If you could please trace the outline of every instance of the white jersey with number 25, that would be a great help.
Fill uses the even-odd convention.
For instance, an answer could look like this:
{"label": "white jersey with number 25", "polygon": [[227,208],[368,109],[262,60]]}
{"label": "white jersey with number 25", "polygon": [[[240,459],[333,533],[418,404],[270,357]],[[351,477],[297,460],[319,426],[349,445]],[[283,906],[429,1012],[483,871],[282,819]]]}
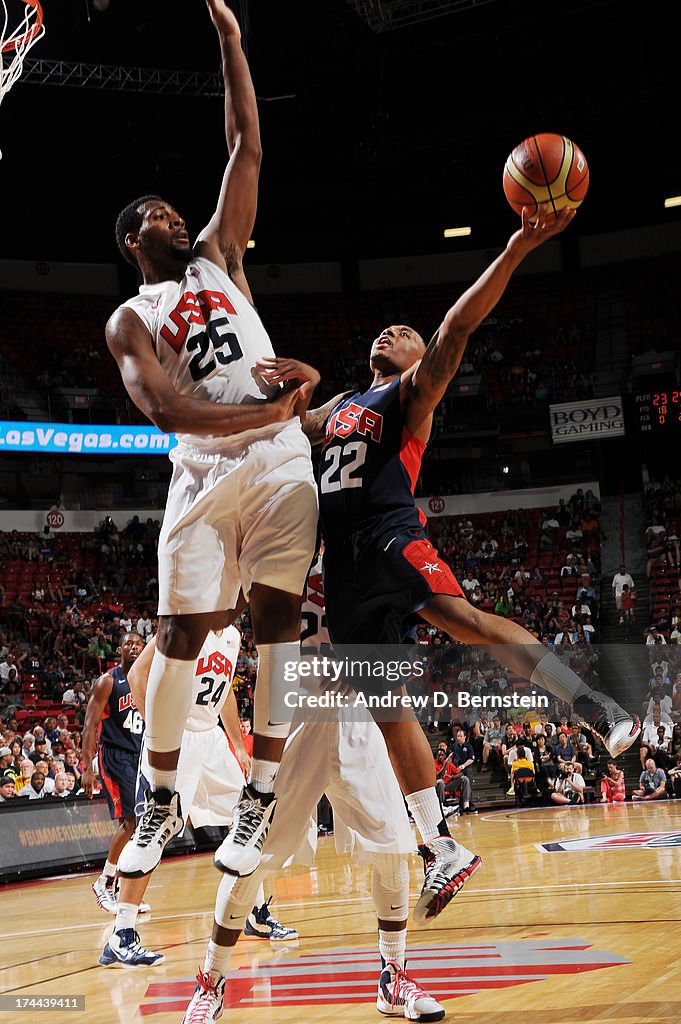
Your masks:
{"label": "white jersey with number 25", "polygon": [[[274,355],[270,339],[256,310],[224,271],[208,259],[196,256],[187,266],[185,274],[180,281],[167,281],[140,286],[139,293],[122,304],[136,313],[150,332],[157,357],[178,393],[220,404],[241,404],[264,400],[277,390],[265,384],[253,368],[257,359]],[[181,434],[179,440],[209,449],[219,448],[222,439]],[[258,429],[269,435],[276,431],[270,426]]]}

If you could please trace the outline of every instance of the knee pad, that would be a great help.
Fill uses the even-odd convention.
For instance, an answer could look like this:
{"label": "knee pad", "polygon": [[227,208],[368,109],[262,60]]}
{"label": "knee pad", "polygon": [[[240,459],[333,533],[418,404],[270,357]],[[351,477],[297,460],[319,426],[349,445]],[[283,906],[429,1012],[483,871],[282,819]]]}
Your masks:
{"label": "knee pad", "polygon": [[378,918],[382,920],[400,922],[407,919],[409,908],[409,868],[406,854],[373,854],[372,895]]}
{"label": "knee pad", "polygon": [[291,665],[297,665],[300,659],[300,643],[293,642],[270,644],[262,644],[258,646],[258,664],[254,700],[254,720],[253,733],[261,736],[286,740],[289,734],[294,709],[286,706],[284,698],[286,693],[299,690],[299,680],[296,672],[294,681],[287,681],[287,675],[292,676]]}
{"label": "knee pad", "polygon": [[231,930],[243,927],[247,916],[252,910],[255,904],[262,878],[262,872],[256,871],[251,876],[241,877],[225,874],[221,880],[216,898],[215,911],[215,920],[217,924],[224,928]]}

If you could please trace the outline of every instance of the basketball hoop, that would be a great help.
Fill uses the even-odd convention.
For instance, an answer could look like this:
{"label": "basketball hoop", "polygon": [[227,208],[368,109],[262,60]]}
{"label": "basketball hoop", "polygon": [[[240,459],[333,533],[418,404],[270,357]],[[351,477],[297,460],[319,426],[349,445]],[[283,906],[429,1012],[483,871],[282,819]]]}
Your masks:
{"label": "basketball hoop", "polygon": [[38,0],[22,0],[24,7],[23,17],[19,25],[8,34],[8,24],[9,18],[6,0],[0,0],[0,6],[2,10],[2,25],[0,33],[0,102],[22,74],[24,58],[29,49],[41,38],[44,33],[42,6]]}

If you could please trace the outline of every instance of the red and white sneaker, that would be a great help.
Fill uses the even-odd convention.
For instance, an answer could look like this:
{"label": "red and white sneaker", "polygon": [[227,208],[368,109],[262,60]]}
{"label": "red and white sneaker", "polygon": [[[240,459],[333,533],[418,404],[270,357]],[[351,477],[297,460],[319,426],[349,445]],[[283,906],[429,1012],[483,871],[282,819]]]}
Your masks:
{"label": "red and white sneaker", "polygon": [[389,1016],[402,1016],[410,1021],[421,1022],[432,1022],[441,1020],[445,1014],[444,1008],[433,998],[426,993],[397,963],[388,962],[382,971],[378,982],[377,1009],[383,1014]]}
{"label": "red and white sneaker", "polygon": [[438,916],[468,880],[482,864],[482,858],[468,850],[449,836],[441,836],[419,846],[419,852],[424,860],[425,877],[421,895],[414,909],[413,918],[416,923],[423,924]]}
{"label": "red and white sneaker", "polygon": [[91,888],[97,900],[99,908],[111,914],[116,914],[118,909],[118,895],[115,877],[100,875],[91,886]]}
{"label": "red and white sneaker", "polygon": [[181,1024],[207,1024],[220,1018],[223,1013],[224,994],[226,981],[223,976],[219,975],[214,979],[207,973],[200,969],[196,977],[197,985],[195,992],[182,1019]]}

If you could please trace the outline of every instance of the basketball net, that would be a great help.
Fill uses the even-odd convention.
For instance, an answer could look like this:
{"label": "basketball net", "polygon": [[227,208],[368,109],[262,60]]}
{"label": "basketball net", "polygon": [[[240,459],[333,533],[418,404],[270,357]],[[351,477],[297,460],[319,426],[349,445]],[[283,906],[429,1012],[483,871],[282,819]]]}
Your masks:
{"label": "basketball net", "polygon": [[5,0],[0,0],[2,15],[0,34],[0,102],[22,74],[24,59],[27,52],[44,34],[42,6],[38,0],[23,0],[24,9],[23,18],[17,27],[11,31],[8,28],[9,16]]}

